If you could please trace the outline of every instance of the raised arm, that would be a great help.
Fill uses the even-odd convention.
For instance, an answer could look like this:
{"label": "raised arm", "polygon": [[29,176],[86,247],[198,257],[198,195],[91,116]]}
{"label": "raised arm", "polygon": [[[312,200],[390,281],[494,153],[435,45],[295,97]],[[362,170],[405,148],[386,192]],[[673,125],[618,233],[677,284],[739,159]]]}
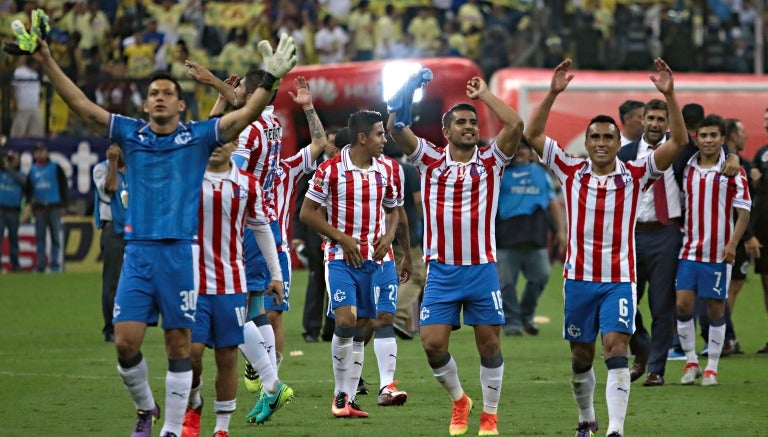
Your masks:
{"label": "raised arm", "polygon": [[655,58],[654,63],[659,76],[650,75],[649,77],[659,91],[664,95],[667,105],[669,121],[670,137],[654,153],[654,158],[657,168],[663,171],[670,167],[680,153],[688,143],[688,136],[680,106],[679,107],[674,90],[674,82],[672,72],[668,65],[660,58]]}
{"label": "raised arm", "polygon": [[406,82],[387,103],[389,114],[387,128],[398,147],[408,156],[413,153],[418,145],[418,139],[409,126],[412,122],[412,108],[413,96],[416,90],[426,85],[433,77],[432,71],[427,68],[422,68],[420,71],[410,77]]}
{"label": "raised arm", "polygon": [[254,93],[249,97],[244,106],[223,116],[219,122],[220,138],[221,142],[225,143],[236,139],[240,132],[251,123],[256,120],[263,110],[268,104],[281,79],[296,65],[297,61],[295,54],[296,48],[293,38],[283,34],[274,53],[268,41],[262,40],[258,45],[264,61],[264,69],[267,73]]}
{"label": "raised arm", "polygon": [[326,138],[323,126],[316,111],[313,106],[311,90],[308,83],[302,75],[293,80],[296,88],[296,94],[289,91],[289,94],[296,104],[300,106],[304,112],[309,128],[311,138],[311,142],[308,147],[309,147],[312,162],[316,161],[323,152],[326,141]]}
{"label": "raised arm", "polygon": [[543,156],[545,141],[546,137],[544,132],[547,120],[553,105],[558,95],[565,90],[575,75],[567,73],[571,63],[571,59],[566,59],[555,68],[550,85],[550,89],[532,116],[525,128],[524,135],[526,140],[536,152],[539,156]]}
{"label": "raised arm", "polygon": [[515,154],[518,145],[523,132],[523,120],[517,112],[496,96],[489,90],[485,81],[479,77],[474,77],[467,82],[466,89],[466,93],[469,98],[482,101],[500,121],[503,125],[502,129],[498,134],[496,140],[497,145],[506,156],[510,157]]}
{"label": "raised arm", "polygon": [[401,128],[395,127],[394,123],[396,115],[396,112],[390,112],[387,125],[387,130],[390,134],[398,147],[407,157],[415,151],[418,144],[418,139],[408,125]]}
{"label": "raised arm", "polygon": [[223,81],[216,76],[207,68],[200,64],[187,59],[184,64],[188,68],[187,73],[198,82],[211,86],[229,103],[234,106],[239,106],[233,85],[228,84],[228,81],[234,76],[230,76],[227,81]]}
{"label": "raised arm", "polygon": [[105,131],[108,127],[110,119],[110,113],[95,103],[88,99],[81,89],[69,79],[66,75],[60,68],[52,56],[48,45],[44,40],[38,39],[39,50],[33,55],[41,64],[44,72],[62,99],[73,112],[87,122],[97,125]]}
{"label": "raised arm", "polygon": [[[223,93],[219,93],[215,102],[213,106],[209,112],[209,118],[221,117],[224,113],[228,102],[226,97]],[[228,85],[234,89],[238,84],[240,80],[239,76],[235,75],[232,75],[223,82]]]}

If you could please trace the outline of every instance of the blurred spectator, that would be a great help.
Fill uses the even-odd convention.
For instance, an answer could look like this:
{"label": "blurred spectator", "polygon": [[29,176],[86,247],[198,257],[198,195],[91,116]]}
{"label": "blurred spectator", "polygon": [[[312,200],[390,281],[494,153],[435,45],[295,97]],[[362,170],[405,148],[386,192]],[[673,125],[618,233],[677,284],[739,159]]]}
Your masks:
{"label": "blurred spectator", "polygon": [[[174,48],[174,59],[170,67],[170,73],[172,77],[178,81],[182,91],[181,98],[186,102],[186,109],[182,116],[182,120],[199,120],[199,107],[196,95],[197,83],[187,72],[185,61],[191,58],[188,48],[184,40],[179,40]],[[118,111],[109,111],[113,113]]]}
{"label": "blurred spectator", "polygon": [[421,51],[415,45],[413,36],[409,33],[404,33],[401,39],[395,43],[392,49],[392,59],[402,59],[415,58],[423,56]]}
{"label": "blurred spectator", "polygon": [[566,56],[562,39],[557,33],[552,33],[544,39],[544,47],[545,45],[543,64],[543,68],[554,68],[561,63]]}
{"label": "blurred spectator", "polygon": [[408,25],[407,32],[413,36],[414,45],[419,49],[423,56],[429,56],[433,53],[436,40],[440,35],[440,28],[438,22],[433,13],[432,8],[422,7],[419,10],[417,15],[412,19]]}
{"label": "blurred spectator", "polygon": [[459,7],[457,14],[457,21],[460,25],[460,30],[465,34],[470,33],[472,28],[482,29],[484,25],[484,17],[480,6],[478,0],[469,0]]}
{"label": "blurred spectator", "polygon": [[349,38],[347,34],[332,15],[326,15],[323,19],[320,27],[315,36],[315,48],[318,54],[318,59],[320,64],[331,64],[343,62],[346,54],[346,48]]}
{"label": "blurred spectator", "polygon": [[183,0],[177,3],[175,0],[160,0],[159,5],[152,2],[152,0],[138,0],[136,1],[146,9],[150,16],[157,20],[158,26],[158,30],[165,35],[165,42],[170,45],[175,44],[178,38],[178,30],[181,19],[185,11],[193,0]]}
{"label": "blurred spectator", "polygon": [[485,77],[490,77],[497,70],[509,65],[510,40],[506,31],[499,27],[495,27],[486,28],[485,35],[482,40],[479,59],[479,65]]}
{"label": "blurred spectator", "polygon": [[636,140],[643,134],[643,118],[645,103],[637,100],[627,100],[619,106],[620,121],[622,125],[621,140],[621,145],[623,146]]}
{"label": "blurred spectator", "polygon": [[128,116],[134,116],[142,113],[142,98],[137,87],[133,81],[126,79],[125,74],[126,68],[125,63],[119,61],[113,65],[104,68],[104,75],[103,80],[99,81],[95,92],[95,102],[109,112],[114,113],[124,114]]}
{"label": "blurred spectator", "polygon": [[369,4],[368,0],[361,0],[358,5],[349,16],[347,24],[348,30],[350,31],[353,49],[354,49],[353,60],[358,61],[367,61],[373,59],[374,41],[374,31],[373,27],[374,21],[373,16],[369,8]]}
{"label": "blurred spectator", "polygon": [[148,78],[155,70],[155,49],[154,45],[144,40],[144,33],[139,29],[134,32],[131,45],[126,45],[123,49],[123,54],[126,60],[126,77],[136,79]]}
{"label": "blurred spectator", "polygon": [[223,48],[218,58],[218,63],[219,69],[224,70],[229,74],[235,74],[243,78],[250,68],[258,67],[261,58],[254,46],[248,43],[248,34],[245,28],[234,30],[234,39],[226,44]]}
{"label": "blurred spectator", "polygon": [[277,29],[275,35],[279,37],[281,35],[285,33],[293,37],[295,41],[297,53],[296,51],[297,60],[299,64],[306,63],[306,58],[305,47],[306,41],[304,33],[301,30],[298,25],[298,19],[296,16],[281,14],[277,22]]}
{"label": "blurred spectator", "polygon": [[15,105],[16,109],[14,113],[9,136],[13,138],[24,137],[44,137],[44,128],[39,107],[40,103],[41,89],[40,77],[37,70],[37,61],[30,56],[20,56],[17,61],[17,67],[14,71],[12,85]]}
{"label": "blurred spectator", "polygon": [[383,14],[378,17],[375,24],[375,54],[377,59],[387,59],[392,57],[392,50],[395,44],[402,36],[400,19],[393,4],[387,4]]}
{"label": "blurred spectator", "polygon": [[[61,167],[50,160],[48,149],[43,143],[39,143],[34,150],[34,163],[27,174],[26,191],[27,204],[24,215],[25,220],[34,213],[35,236],[37,249],[35,272],[45,272],[48,265],[51,272],[62,272],[62,239],[61,214],[67,203],[68,187],[66,177]],[[51,240],[50,259],[46,259],[48,232]]]}
{"label": "blurred spectator", "polygon": [[446,20],[443,25],[443,35],[447,40],[448,49],[453,56],[466,56],[467,52],[467,47],[466,40],[463,34],[459,32],[455,21],[451,20]]}
{"label": "blurred spectator", "polygon": [[7,228],[8,233],[9,249],[9,260],[12,271],[20,271],[19,254],[19,243],[18,232],[22,198],[26,180],[24,175],[20,170],[20,161],[18,153],[14,151],[8,151],[2,150],[2,156],[0,158],[0,243]]}

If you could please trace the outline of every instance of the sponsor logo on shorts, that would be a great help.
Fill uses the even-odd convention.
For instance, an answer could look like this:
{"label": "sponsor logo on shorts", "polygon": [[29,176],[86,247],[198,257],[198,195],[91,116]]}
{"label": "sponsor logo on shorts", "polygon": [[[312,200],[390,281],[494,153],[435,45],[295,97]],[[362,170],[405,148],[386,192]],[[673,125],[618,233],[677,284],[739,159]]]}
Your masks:
{"label": "sponsor logo on shorts", "polygon": [[423,307],[420,312],[420,320],[424,321],[428,319],[430,316],[430,312],[428,308],[424,307]]}
{"label": "sponsor logo on shorts", "polygon": [[568,335],[573,338],[577,338],[581,336],[581,329],[576,326],[572,324],[568,326],[567,331]]}
{"label": "sponsor logo on shorts", "polygon": [[339,303],[344,301],[346,297],[346,293],[343,291],[339,289],[337,289],[334,294],[333,297],[334,301]]}

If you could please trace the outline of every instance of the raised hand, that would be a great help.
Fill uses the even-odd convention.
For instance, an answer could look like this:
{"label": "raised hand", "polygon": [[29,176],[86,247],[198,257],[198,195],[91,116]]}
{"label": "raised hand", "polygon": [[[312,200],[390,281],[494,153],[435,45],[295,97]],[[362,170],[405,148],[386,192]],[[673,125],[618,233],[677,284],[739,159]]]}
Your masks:
{"label": "raised hand", "polygon": [[659,75],[650,74],[649,77],[656,87],[662,94],[666,95],[674,91],[674,83],[671,69],[669,67],[664,60],[660,58],[654,59],[654,64]]}
{"label": "raised hand", "polygon": [[240,84],[241,78],[237,75],[233,74],[228,77],[228,78],[224,80],[224,83],[231,86],[231,87],[235,88]]}
{"label": "raised hand", "polygon": [[288,36],[287,34],[283,33],[280,38],[277,48],[273,51],[269,41],[263,40],[258,43],[258,48],[263,58],[263,66],[265,71],[278,79],[284,77],[297,63],[295,42],[293,37]]}
{"label": "raised hand", "polygon": [[312,96],[309,84],[303,76],[298,76],[294,81],[294,85],[296,89],[296,93],[289,91],[289,94],[296,104],[300,106],[308,105],[312,105]]}
{"label": "raised hand", "polygon": [[119,146],[115,144],[111,144],[108,148],[106,153],[108,161],[113,162],[117,162],[120,156],[121,152],[121,150]]}
{"label": "raised hand", "polygon": [[566,59],[556,67],[551,80],[550,87],[550,91],[554,93],[558,94],[566,89],[571,80],[574,78],[574,74],[567,74],[572,62],[571,59]]}
{"label": "raised hand", "polygon": [[473,77],[467,82],[466,87],[466,94],[470,99],[474,100],[478,99],[480,95],[488,90],[487,84],[482,78],[478,77]]}
{"label": "raised hand", "polygon": [[209,85],[213,85],[215,77],[211,71],[204,66],[188,59],[184,61],[187,68],[187,74],[197,81]]}

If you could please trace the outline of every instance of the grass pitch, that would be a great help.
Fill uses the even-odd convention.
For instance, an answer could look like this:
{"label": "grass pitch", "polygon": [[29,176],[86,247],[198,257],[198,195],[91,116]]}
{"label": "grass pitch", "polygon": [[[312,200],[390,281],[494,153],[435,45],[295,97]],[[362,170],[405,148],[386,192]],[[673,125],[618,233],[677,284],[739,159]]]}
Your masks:
{"label": "grass pitch", "polygon": [[[129,434],[136,414],[117,374],[113,345],[104,342],[101,334],[100,273],[68,273],[59,275],[16,274],[0,276],[0,319],[5,322],[0,349],[0,436],[120,436]],[[372,393],[358,398],[359,404],[372,414],[369,419],[333,419],[330,414],[333,385],[329,343],[303,343],[301,321],[306,274],[300,270],[294,274],[290,311],[284,315],[286,336],[285,356],[279,375],[295,390],[296,398],[263,426],[245,424],[244,417],[257,400],[240,385],[238,404],[230,429],[230,435],[324,436],[335,435],[422,436],[446,436],[451,407],[449,398],[432,376],[417,336],[414,341],[399,341],[397,380],[410,397],[404,407],[376,407],[378,373],[372,346],[367,348],[363,375]],[[768,356],[753,353],[768,341],[768,324],[758,277],[751,276],[741,293],[735,313],[736,330],[745,354],[721,359],[719,371],[719,387],[679,386],[682,361],[668,363],[665,387],[642,388],[642,379],[633,384],[625,430],[627,436],[765,436],[768,394]],[[552,318],[537,337],[503,337],[505,376],[499,413],[499,430],[502,435],[531,436],[573,436],[578,413],[570,391],[570,353],[566,342],[561,339],[562,307],[560,268],[556,268],[540,303],[538,314]],[[452,335],[450,349],[457,362],[464,390],[476,401],[467,435],[477,435],[482,400],[478,379],[479,363],[471,329],[464,327]],[[142,351],[148,360],[152,390],[163,405],[166,362],[160,329],[149,329]],[[214,364],[210,350],[205,359],[203,396],[206,400],[202,423],[202,436],[213,434]],[[597,360],[595,404],[602,436],[608,421],[604,398],[606,369],[602,362]],[[647,315],[647,304],[644,300],[639,307]]]}

